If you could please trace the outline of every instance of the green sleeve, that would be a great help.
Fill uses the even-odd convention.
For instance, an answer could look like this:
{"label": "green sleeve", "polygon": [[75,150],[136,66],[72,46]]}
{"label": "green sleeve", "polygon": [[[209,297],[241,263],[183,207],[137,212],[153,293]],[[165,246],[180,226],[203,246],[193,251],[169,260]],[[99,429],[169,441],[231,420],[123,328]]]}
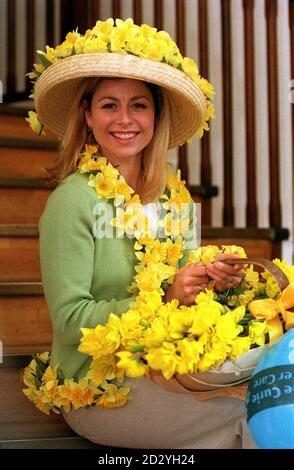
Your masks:
{"label": "green sleeve", "polygon": [[120,314],[127,310],[132,297],[120,300],[112,299],[108,301],[103,300],[96,302],[91,292],[91,287],[94,265],[94,249],[95,241],[92,234],[92,230],[95,219],[93,209],[97,200],[95,194],[91,195],[83,188],[72,184],[62,183],[53,193],[48,200],[46,208],[39,225],[40,233],[40,255],[42,278],[45,295],[52,321],[54,336],[65,345],[77,345],[81,337],[80,328],[85,327],[94,327],[98,324],[104,324],[107,320],[110,313]]}

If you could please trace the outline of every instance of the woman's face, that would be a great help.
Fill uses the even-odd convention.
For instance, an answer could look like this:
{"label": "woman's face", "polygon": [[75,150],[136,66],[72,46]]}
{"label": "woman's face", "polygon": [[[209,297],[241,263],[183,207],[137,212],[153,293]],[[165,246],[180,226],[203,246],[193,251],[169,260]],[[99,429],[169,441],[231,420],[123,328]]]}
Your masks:
{"label": "woman's face", "polygon": [[154,131],[155,111],[153,98],[151,92],[142,81],[131,79],[103,79],[98,85],[92,99],[91,109],[85,113],[88,126],[92,127],[95,138],[100,147],[102,155],[107,157],[111,162],[121,162],[132,157],[141,157],[142,151],[149,143],[153,136]]}

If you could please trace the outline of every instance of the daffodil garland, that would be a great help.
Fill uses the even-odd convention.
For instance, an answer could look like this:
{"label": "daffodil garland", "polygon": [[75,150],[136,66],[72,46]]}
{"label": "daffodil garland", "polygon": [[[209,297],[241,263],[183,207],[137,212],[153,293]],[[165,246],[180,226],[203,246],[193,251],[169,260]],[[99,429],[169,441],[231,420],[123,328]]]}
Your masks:
{"label": "daffodil garland", "polygon": [[[113,202],[117,207],[123,202],[120,215],[112,220],[113,225],[134,236],[134,248],[138,262],[133,282],[129,289],[136,297],[129,310],[120,316],[110,314],[108,322],[95,328],[82,328],[82,337],[78,350],[93,357],[87,376],[78,381],[63,378],[61,363],[51,367],[49,353],[38,354],[24,371],[24,381],[28,388],[24,390],[25,395],[44,413],[59,412],[60,407],[66,411],[92,405],[105,408],[123,406],[129,398],[130,388],[123,386],[124,377],[150,377],[151,371],[160,371],[167,380],[176,373],[180,374],[202,372],[221,365],[228,359],[233,361],[249,350],[252,345],[263,345],[270,328],[264,320],[256,320],[248,314],[246,307],[253,299],[265,297],[276,298],[279,292],[276,282],[268,273],[263,273],[261,279],[251,266],[247,267],[241,285],[218,295],[213,289],[213,283],[207,291],[199,294],[192,306],[179,306],[177,299],[164,304],[164,288],[172,283],[179,261],[184,255],[185,243],[177,229],[173,231],[174,217],[178,221],[181,203],[193,202],[179,174],[168,173],[167,192],[160,197],[167,212],[163,222],[165,233],[165,239],[146,236],[148,229],[148,218],[143,214],[140,199],[128,185],[118,171],[105,158],[98,155],[96,147],[87,145],[78,163],[78,172],[90,174],[88,184],[94,188],[98,197]],[[246,255],[243,249],[233,245],[220,248],[216,246],[206,246],[191,251],[188,262],[211,262],[221,253],[235,253],[242,257]],[[294,266],[290,267],[283,261],[275,260],[291,281],[294,281]],[[137,221],[143,220],[139,227]]]}
{"label": "daffodil garland", "polygon": [[[34,69],[28,75],[33,84],[33,91],[30,97],[33,98],[34,94],[34,87],[36,82],[42,73],[51,65],[65,58],[78,54],[84,54],[102,52],[130,54],[152,60],[166,63],[171,66],[180,70],[193,80],[199,87],[206,98],[207,104],[206,112],[204,120],[197,132],[198,138],[203,135],[204,130],[209,130],[208,121],[214,117],[214,108],[211,102],[214,96],[213,86],[207,80],[200,76],[198,68],[195,62],[190,58],[182,56],[176,44],[171,38],[168,33],[164,31],[160,31],[145,24],[139,26],[134,24],[131,18],[124,21],[118,19],[114,20],[110,18],[105,21],[97,21],[95,26],[91,29],[88,29],[83,36],[77,31],[68,33],[64,41],[59,45],[54,48],[46,46],[46,52],[42,51],[36,51],[41,63],[39,64],[34,64]],[[30,111],[27,119],[32,129],[40,135],[44,128],[36,112]]]}

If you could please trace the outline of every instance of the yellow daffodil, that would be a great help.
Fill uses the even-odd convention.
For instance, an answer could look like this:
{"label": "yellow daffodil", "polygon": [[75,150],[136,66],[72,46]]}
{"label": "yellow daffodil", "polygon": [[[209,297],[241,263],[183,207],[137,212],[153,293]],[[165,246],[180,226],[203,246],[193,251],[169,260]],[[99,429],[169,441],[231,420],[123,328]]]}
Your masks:
{"label": "yellow daffodil", "polygon": [[252,338],[251,338],[247,336],[243,337],[238,337],[232,342],[231,347],[231,351],[229,357],[229,359],[233,361],[238,358],[242,355],[249,351],[251,345],[252,339]]}
{"label": "yellow daffodil", "polygon": [[108,355],[98,359],[94,359],[91,364],[90,369],[88,373],[88,378],[95,384],[99,386],[101,383],[115,378],[116,366],[115,360],[113,355]]}
{"label": "yellow daffodil", "polygon": [[156,371],[161,370],[164,377],[168,380],[173,376],[176,371],[177,365],[179,364],[180,360],[176,350],[175,344],[166,342],[164,342],[161,347],[155,349],[151,349],[145,356],[145,358],[150,368]]}
{"label": "yellow daffodil", "polygon": [[91,405],[93,402],[93,398],[96,391],[95,387],[92,385],[90,385],[87,379],[81,379],[78,383],[70,379],[65,379],[64,384],[60,388],[60,396],[70,401],[74,409],[78,409],[85,406]]}
{"label": "yellow daffodil", "polygon": [[265,344],[265,336],[267,332],[269,332],[270,327],[264,322],[256,321],[254,321],[250,323],[249,328],[249,335],[252,344],[256,344],[260,346]]}
{"label": "yellow daffodil", "polygon": [[[83,353],[88,354],[95,357],[101,357],[106,356],[113,353],[119,347],[120,343],[120,337],[118,329],[115,330],[112,325],[108,326],[97,325],[97,327],[93,329],[91,328],[81,328],[83,336],[79,345],[78,350]],[[110,313],[108,325],[112,319],[115,323],[118,318],[117,316]]]}
{"label": "yellow daffodil", "polygon": [[39,118],[36,112],[32,111],[29,111],[28,113],[29,117],[24,119],[29,123],[29,124],[32,130],[38,134],[38,135],[45,134],[44,129],[44,127]]}
{"label": "yellow daffodil", "polygon": [[132,353],[128,351],[123,351],[116,354],[119,359],[117,365],[117,367],[121,369],[125,372],[127,376],[135,378],[137,377],[141,377],[145,375],[148,369],[147,365],[141,360],[140,355],[138,357],[137,353]]}
{"label": "yellow daffodil", "polygon": [[180,359],[177,365],[176,370],[179,374],[193,373],[198,362],[201,354],[203,353],[203,344],[199,341],[194,341],[185,337],[183,340],[177,342],[177,353]]}
{"label": "yellow daffodil", "polygon": [[100,392],[100,397],[97,399],[96,404],[97,407],[110,409],[122,406],[128,402],[130,389],[129,387],[122,387],[118,388],[115,384],[111,384],[103,383],[103,392]]}

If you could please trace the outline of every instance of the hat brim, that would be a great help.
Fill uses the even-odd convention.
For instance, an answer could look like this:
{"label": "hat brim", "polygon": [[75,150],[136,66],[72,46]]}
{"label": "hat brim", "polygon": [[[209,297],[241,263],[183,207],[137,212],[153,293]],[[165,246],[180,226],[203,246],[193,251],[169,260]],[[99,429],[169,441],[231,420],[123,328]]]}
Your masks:
{"label": "hat brim", "polygon": [[169,148],[180,146],[193,136],[202,123],[205,115],[206,107],[205,97],[196,83],[183,72],[166,64],[128,54],[110,53],[93,53],[76,55],[65,58],[47,68],[37,80],[35,88],[35,102],[36,110],[42,123],[49,129],[59,136],[63,135],[67,124],[68,116],[82,80],[87,77],[112,77],[136,79],[156,84],[164,89],[169,99],[171,114],[171,128]]}

